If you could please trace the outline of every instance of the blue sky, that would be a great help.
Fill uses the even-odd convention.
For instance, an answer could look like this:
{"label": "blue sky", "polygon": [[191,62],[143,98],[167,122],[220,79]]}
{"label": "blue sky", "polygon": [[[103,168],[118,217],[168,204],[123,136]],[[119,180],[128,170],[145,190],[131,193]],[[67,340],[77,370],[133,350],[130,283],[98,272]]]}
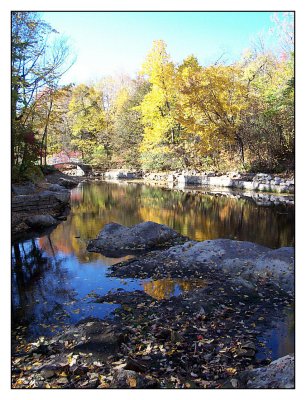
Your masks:
{"label": "blue sky", "polygon": [[238,58],[244,50],[248,48],[258,33],[264,32],[270,46],[273,46],[273,38],[268,33],[269,28],[273,25],[271,18],[272,12],[44,12],[41,17],[52,25],[59,32],[68,36],[77,53],[77,60],[73,67],[66,73],[61,83],[76,82],[74,83],[87,82],[99,79],[103,76],[123,73],[136,74],[152,45],[153,40],[162,39],[168,44],[168,50],[174,62],[179,62],[192,53],[198,58],[201,64],[205,65],[215,61],[225,52],[225,60],[231,61]]}

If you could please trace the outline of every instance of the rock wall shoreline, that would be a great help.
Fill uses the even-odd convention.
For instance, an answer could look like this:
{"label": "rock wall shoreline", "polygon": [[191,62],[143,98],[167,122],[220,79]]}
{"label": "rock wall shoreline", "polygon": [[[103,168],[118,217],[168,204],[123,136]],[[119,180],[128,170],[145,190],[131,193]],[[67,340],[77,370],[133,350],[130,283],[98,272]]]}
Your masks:
{"label": "rock wall shoreline", "polygon": [[263,173],[248,173],[230,172],[223,174],[212,172],[207,172],[199,173],[195,171],[148,173],[141,171],[119,170],[111,170],[101,173],[93,172],[93,177],[98,176],[106,180],[142,180],[145,182],[164,182],[177,187],[196,186],[210,187],[231,188],[259,192],[268,192],[290,194],[294,194],[295,190],[295,184],[294,177],[282,177],[275,175]]}
{"label": "rock wall shoreline", "polygon": [[35,184],[30,181],[12,185],[11,212],[11,227],[13,239],[18,239],[20,235],[25,235],[32,234],[37,236],[39,231],[47,230],[57,225],[60,221],[65,220],[70,208],[70,189],[78,185],[79,179],[66,178],[64,174],[59,173],[55,173],[46,176],[45,180]]}

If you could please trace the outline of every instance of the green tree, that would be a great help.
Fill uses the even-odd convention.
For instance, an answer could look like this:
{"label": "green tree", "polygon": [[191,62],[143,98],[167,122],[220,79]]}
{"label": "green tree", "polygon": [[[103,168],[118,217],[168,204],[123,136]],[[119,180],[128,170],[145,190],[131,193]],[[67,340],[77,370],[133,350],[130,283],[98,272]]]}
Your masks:
{"label": "green tree", "polygon": [[72,97],[69,106],[69,112],[72,122],[72,137],[71,144],[82,153],[84,161],[91,162],[93,157],[94,152],[99,152],[103,149],[108,157],[110,152],[109,145],[109,137],[103,133],[105,133],[105,115],[103,105],[103,97],[94,88],[81,84],[73,89]]}
{"label": "green tree", "polygon": [[139,168],[140,166],[140,161],[139,146],[143,138],[144,128],[141,119],[141,114],[139,110],[139,106],[150,89],[150,84],[142,78],[138,78],[122,88],[118,93],[113,106],[115,110],[113,120],[113,126],[112,145],[113,155],[112,160],[116,166]]}

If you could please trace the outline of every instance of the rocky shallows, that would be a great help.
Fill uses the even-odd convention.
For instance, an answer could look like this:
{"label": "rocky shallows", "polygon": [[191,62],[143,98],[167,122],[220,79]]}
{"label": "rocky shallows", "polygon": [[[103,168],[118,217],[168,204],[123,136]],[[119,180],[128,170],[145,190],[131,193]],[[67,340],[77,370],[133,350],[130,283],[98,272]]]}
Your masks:
{"label": "rocky shallows", "polygon": [[[148,221],[129,227],[114,223],[106,224],[99,234],[97,239],[89,241],[87,249],[104,255],[119,256],[147,251],[146,253],[135,259],[116,265],[112,267],[113,274],[124,278],[152,278],[156,279],[169,277],[178,278],[183,276],[196,278],[205,275],[208,270],[212,269],[238,276],[243,280],[255,282],[259,277],[269,279],[269,281],[287,291],[293,292],[294,286],[294,247],[284,247],[277,249],[272,249],[250,242],[225,239],[208,240],[200,242],[189,240],[165,225]],[[147,252],[161,246],[169,248],[163,250]]]}
{"label": "rocky shallows", "polygon": [[[271,249],[252,243],[220,239],[200,242],[188,241],[156,250],[147,249],[145,253],[136,254],[133,259],[109,267],[109,277],[140,278],[149,286],[149,290],[128,292],[121,289],[102,295],[90,293],[91,301],[95,303],[113,303],[118,305],[111,318],[103,320],[88,318],[50,338],[42,337],[30,343],[22,338],[22,332],[17,332],[13,340],[13,387],[69,388],[294,388],[294,355],[290,354],[277,360],[273,360],[264,339],[265,333],[292,311],[294,282],[294,253],[292,248]],[[106,241],[113,242],[113,251],[119,251],[128,243],[130,251],[139,250],[139,242],[130,242],[129,228],[107,228],[102,231]],[[173,281],[180,281],[182,289],[179,295],[159,296],[159,289]],[[141,245],[152,239],[151,235],[143,233]],[[168,232],[163,228],[153,225],[155,232]],[[134,231],[152,224],[130,227]],[[122,234],[120,243],[116,243],[120,230]],[[103,245],[98,251],[104,252]]]}

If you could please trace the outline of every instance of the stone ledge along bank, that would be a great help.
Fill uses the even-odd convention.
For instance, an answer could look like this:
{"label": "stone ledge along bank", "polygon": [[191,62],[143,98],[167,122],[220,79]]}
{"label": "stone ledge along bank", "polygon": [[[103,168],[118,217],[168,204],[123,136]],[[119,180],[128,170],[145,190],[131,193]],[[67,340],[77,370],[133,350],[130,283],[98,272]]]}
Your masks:
{"label": "stone ledge along bank", "polygon": [[223,174],[212,172],[207,172],[199,173],[195,171],[148,173],[145,173],[141,171],[133,171],[127,170],[115,169],[104,172],[100,175],[102,179],[111,180],[124,180],[141,179],[145,181],[166,182],[175,186],[180,187],[191,186],[195,185],[221,187],[266,192],[286,193],[293,194],[295,189],[295,184],[293,176],[285,177],[263,173],[253,174],[255,173],[248,173],[230,172]]}

